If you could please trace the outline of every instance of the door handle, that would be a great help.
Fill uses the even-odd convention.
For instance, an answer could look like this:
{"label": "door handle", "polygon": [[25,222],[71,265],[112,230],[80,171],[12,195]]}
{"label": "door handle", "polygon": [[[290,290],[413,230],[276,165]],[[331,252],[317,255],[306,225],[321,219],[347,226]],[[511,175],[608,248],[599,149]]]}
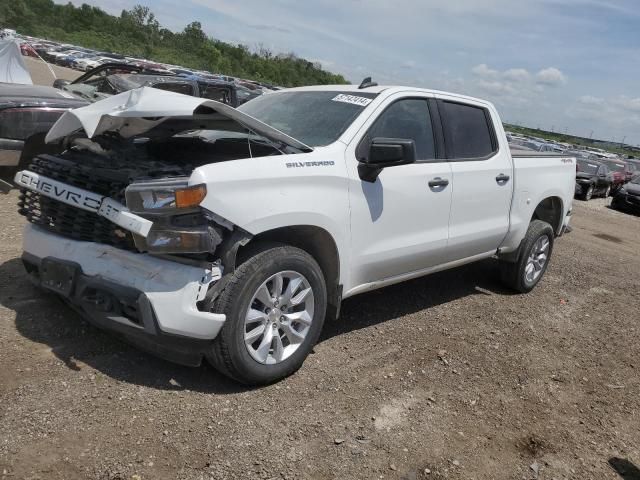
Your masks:
{"label": "door handle", "polygon": [[510,176],[502,173],[495,177],[498,184],[504,184],[508,182],[510,178]]}
{"label": "door handle", "polygon": [[435,177],[435,178],[429,181],[428,183],[429,187],[433,188],[440,187],[446,187],[449,183],[449,181],[440,177]]}

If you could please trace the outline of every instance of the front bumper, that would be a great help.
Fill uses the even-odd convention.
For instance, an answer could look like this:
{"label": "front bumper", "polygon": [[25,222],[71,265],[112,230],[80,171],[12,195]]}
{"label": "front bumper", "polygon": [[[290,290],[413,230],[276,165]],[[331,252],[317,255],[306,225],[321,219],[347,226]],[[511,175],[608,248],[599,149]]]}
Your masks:
{"label": "front bumper", "polygon": [[[198,303],[204,299],[210,285],[221,278],[220,268],[213,266],[208,268],[186,265],[145,254],[132,253],[102,244],[72,240],[46,231],[29,223],[25,228],[23,261],[32,279],[39,285],[60,295],[94,325],[123,334],[143,348],[180,363],[198,364],[205,345],[217,336],[225,321],[225,315],[199,310]],[[173,357],[172,353],[196,357],[183,359]]]}

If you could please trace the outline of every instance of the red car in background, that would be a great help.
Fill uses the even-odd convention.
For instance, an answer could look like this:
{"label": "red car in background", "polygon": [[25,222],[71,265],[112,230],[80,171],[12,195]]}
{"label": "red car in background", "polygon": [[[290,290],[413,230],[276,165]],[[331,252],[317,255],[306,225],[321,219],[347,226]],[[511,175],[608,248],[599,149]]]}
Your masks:
{"label": "red car in background", "polygon": [[631,174],[627,180],[627,173],[628,167],[624,162],[611,159],[601,158],[597,160],[608,167],[610,173],[609,173],[612,183],[611,182],[612,193],[616,192],[626,183],[631,179]]}
{"label": "red car in background", "polygon": [[21,45],[20,43],[20,50],[22,55],[25,56],[38,57],[38,55],[32,46],[26,43],[22,43]]}

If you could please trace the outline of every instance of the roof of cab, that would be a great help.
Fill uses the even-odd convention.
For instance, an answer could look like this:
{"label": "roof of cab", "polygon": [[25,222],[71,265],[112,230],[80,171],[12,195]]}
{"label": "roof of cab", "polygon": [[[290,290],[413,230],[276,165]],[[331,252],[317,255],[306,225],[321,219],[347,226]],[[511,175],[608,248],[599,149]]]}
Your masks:
{"label": "roof of cab", "polygon": [[466,100],[490,104],[490,102],[484,99],[455,93],[436,90],[405,86],[387,86],[383,85],[361,88],[357,85],[316,85],[314,86],[309,86],[284,89],[273,93],[297,91],[329,91],[352,92],[355,94],[359,92],[378,94],[385,92],[390,94],[400,92],[417,92],[438,95],[444,95],[456,97],[462,100]]}

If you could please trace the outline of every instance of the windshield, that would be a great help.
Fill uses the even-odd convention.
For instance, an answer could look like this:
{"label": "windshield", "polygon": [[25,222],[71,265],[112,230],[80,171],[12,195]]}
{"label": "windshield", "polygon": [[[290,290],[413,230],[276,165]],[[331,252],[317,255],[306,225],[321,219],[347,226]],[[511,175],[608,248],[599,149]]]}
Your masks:
{"label": "windshield", "polygon": [[608,161],[602,161],[602,163],[606,164],[612,171],[623,172],[625,171],[625,167],[624,164],[616,163],[618,162]]}
{"label": "windshield", "polygon": [[598,167],[598,165],[596,164],[581,160],[577,160],[578,171],[581,172],[594,175],[597,171]]}
{"label": "windshield", "polygon": [[319,91],[306,91],[302,92],[292,92],[272,93],[258,97],[238,107],[239,110],[281,131],[307,145],[314,147],[327,145],[336,141],[353,121],[358,116],[377,94],[357,92]]}

